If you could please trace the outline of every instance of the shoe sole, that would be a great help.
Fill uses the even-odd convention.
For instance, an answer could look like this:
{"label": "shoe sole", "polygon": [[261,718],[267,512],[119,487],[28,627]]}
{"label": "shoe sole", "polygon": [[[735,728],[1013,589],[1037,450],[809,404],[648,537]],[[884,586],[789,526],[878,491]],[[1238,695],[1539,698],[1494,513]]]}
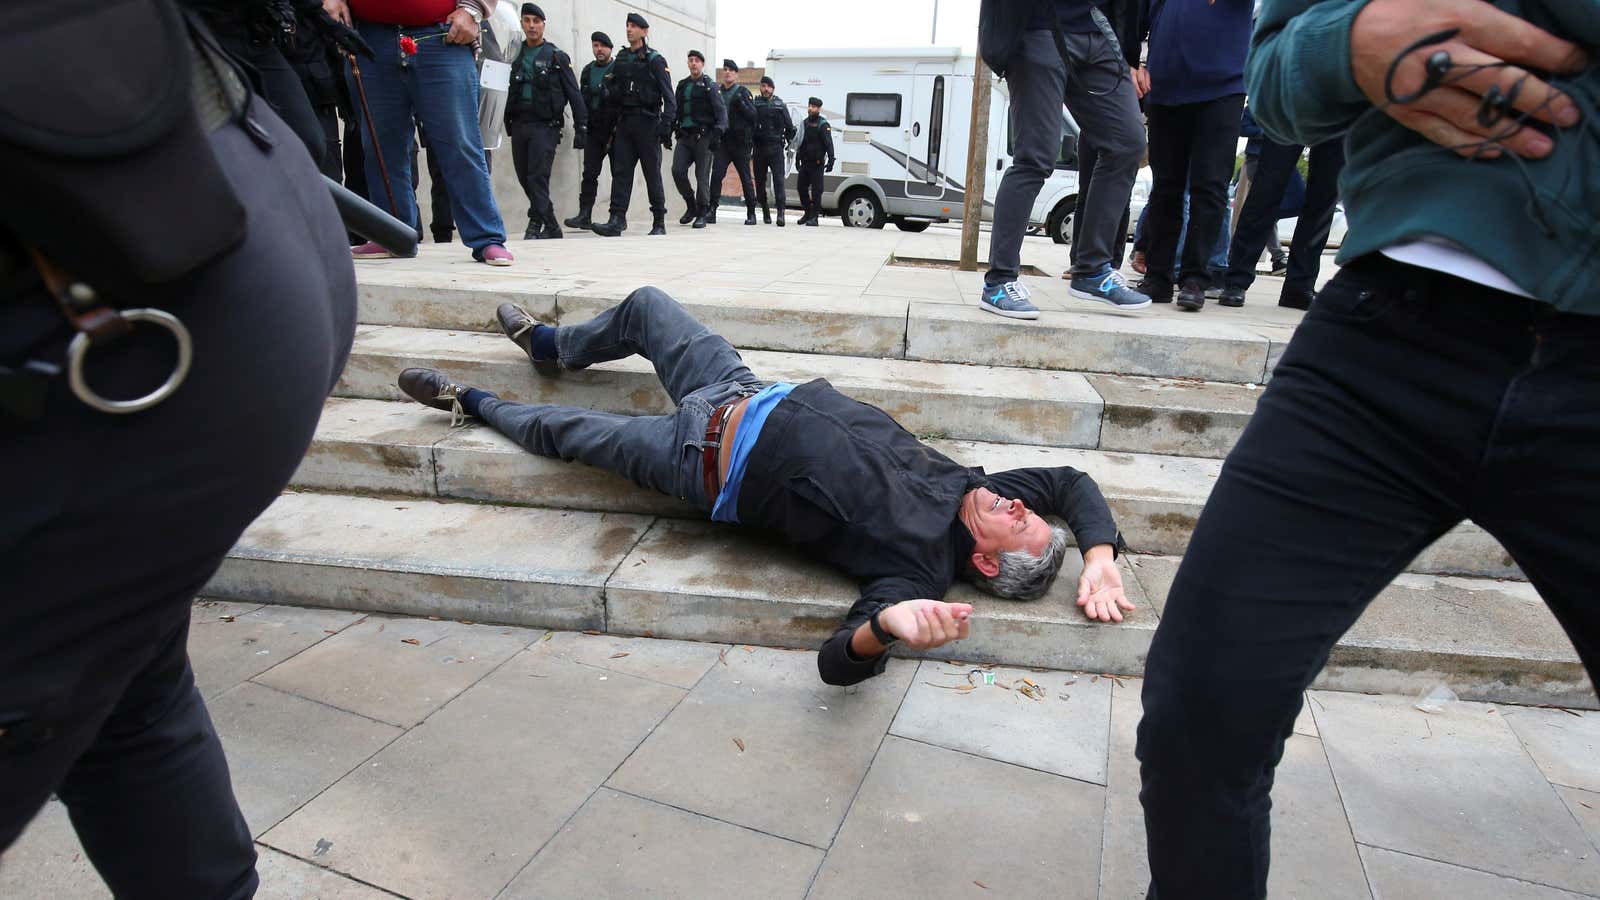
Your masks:
{"label": "shoe sole", "polygon": [[1185,311],[1196,312],[1200,310],[1205,306],[1204,301],[1197,303],[1180,299],[1175,302],[1176,307]]}
{"label": "shoe sole", "polygon": [[1105,304],[1115,309],[1126,310],[1140,310],[1148,307],[1154,301],[1147,299],[1144,303],[1126,305],[1117,303],[1100,295],[1080,290],[1069,286],[1069,295],[1081,299],[1089,300]]}
{"label": "shoe sole", "polygon": [[385,259],[396,258],[396,254],[386,252],[380,253],[366,253],[360,254],[352,253],[352,259],[357,260]]}
{"label": "shoe sole", "polygon": [[481,261],[487,265],[501,267],[512,266],[515,260],[507,259],[493,259],[495,260],[485,259]]}
{"label": "shoe sole", "polygon": [[1038,310],[1028,311],[1013,311],[1003,310],[986,303],[980,301],[979,306],[980,308],[995,314],[1009,318],[1024,320],[1035,320],[1040,317]]}

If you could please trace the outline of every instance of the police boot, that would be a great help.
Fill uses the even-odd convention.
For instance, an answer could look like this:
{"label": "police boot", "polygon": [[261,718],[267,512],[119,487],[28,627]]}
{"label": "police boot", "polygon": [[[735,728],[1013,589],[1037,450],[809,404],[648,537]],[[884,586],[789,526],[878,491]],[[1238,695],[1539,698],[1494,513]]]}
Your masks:
{"label": "police boot", "polygon": [[714,200],[705,210],[704,219],[705,223],[709,225],[716,223],[716,216],[718,205]]}
{"label": "police boot", "polygon": [[747,201],[747,217],[744,224],[748,226],[752,226],[757,224],[755,216],[755,205],[754,201]]}
{"label": "police boot", "polygon": [[619,236],[626,228],[626,221],[624,216],[613,212],[607,222],[598,224],[592,224],[590,230],[599,236],[610,237]]}
{"label": "police boot", "polygon": [[678,224],[683,225],[687,225],[696,219],[697,213],[697,204],[690,200],[687,204],[685,213],[678,219]]}
{"label": "police boot", "polygon": [[710,220],[710,215],[704,208],[700,208],[692,223],[692,228],[699,229],[704,229]]}
{"label": "police boot", "polygon": [[553,214],[545,221],[542,236],[547,239],[562,239],[564,235]]}
{"label": "police boot", "polygon": [[[770,208],[764,204],[762,206],[762,219],[765,224],[772,224],[772,218]],[[780,210],[780,222],[781,220],[782,214]]]}
{"label": "police boot", "polygon": [[661,213],[654,214],[652,229],[647,233],[652,236],[659,235],[664,235],[667,233],[664,225],[665,214]]}
{"label": "police boot", "polygon": [[568,228],[590,229],[593,224],[591,218],[592,206],[588,204],[580,206],[579,212],[576,216],[566,219],[563,224]]}
{"label": "police boot", "polygon": [[780,206],[777,210],[776,226],[781,228],[785,226],[785,212],[784,207]]}
{"label": "police boot", "polygon": [[524,234],[524,240],[533,240],[542,238],[543,223],[537,219],[530,218]]}

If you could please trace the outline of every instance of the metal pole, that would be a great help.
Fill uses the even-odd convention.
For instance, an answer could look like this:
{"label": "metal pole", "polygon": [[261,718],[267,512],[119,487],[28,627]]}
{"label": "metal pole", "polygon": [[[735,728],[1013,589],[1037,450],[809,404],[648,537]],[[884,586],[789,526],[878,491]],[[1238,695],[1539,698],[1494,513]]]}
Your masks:
{"label": "metal pole", "polygon": [[933,0],[933,18],[932,31],[930,37],[930,44],[937,44],[937,27],[939,0]]}
{"label": "metal pole", "polygon": [[977,252],[985,190],[987,159],[987,139],[989,131],[991,91],[991,73],[979,55],[976,62],[973,86],[971,120],[969,136],[969,155],[966,175],[959,270],[977,271]]}

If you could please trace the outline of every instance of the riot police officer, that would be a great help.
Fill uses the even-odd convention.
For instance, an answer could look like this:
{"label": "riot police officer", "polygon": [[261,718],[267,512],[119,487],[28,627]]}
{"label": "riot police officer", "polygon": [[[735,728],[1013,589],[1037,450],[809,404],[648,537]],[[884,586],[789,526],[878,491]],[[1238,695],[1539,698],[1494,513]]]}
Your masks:
{"label": "riot police officer", "polygon": [[572,108],[575,128],[574,148],[583,149],[586,141],[588,111],[572,69],[569,55],[544,38],[545,16],[539,5],[530,2],[521,4],[521,22],[525,40],[513,64],[505,117],[517,175],[530,202],[529,220],[524,239],[562,238],[549,193],[551,169],[564,124],[564,105]]}
{"label": "riot police officer", "polygon": [[591,34],[591,45],[594,61],[586,65],[579,77],[579,87],[588,112],[588,131],[583,148],[584,152],[579,197],[579,213],[563,222],[567,227],[586,229],[592,228],[592,209],[596,197],[601,164],[610,156],[612,139],[617,121],[617,106],[606,102],[603,89],[603,81],[613,64],[613,42],[604,32],[596,31]]}
{"label": "riot police officer", "polygon": [[594,232],[603,236],[619,236],[626,227],[626,214],[630,202],[635,164],[643,168],[653,220],[650,235],[664,235],[666,207],[661,171],[661,149],[672,147],[672,125],[676,118],[676,106],[669,69],[664,58],[646,44],[649,22],[637,12],[626,16],[626,30],[629,46],[618,53],[610,71],[604,77],[605,101],[617,107],[619,117],[611,147],[612,187],[609,221],[591,226]]}
{"label": "riot police officer", "polygon": [[[689,50],[687,60],[690,74],[679,82],[676,89],[677,118],[675,124],[678,144],[673,156],[672,173],[675,184],[686,205],[686,211],[679,221],[679,225],[692,223],[694,228],[705,228],[707,213],[712,203],[710,195],[710,177],[714,146],[718,146],[727,127],[727,117],[720,90],[704,71],[705,57],[699,50]],[[686,173],[692,162],[697,177],[692,187]]]}
{"label": "riot police officer", "polygon": [[800,225],[817,226],[822,209],[823,173],[832,171],[835,164],[835,153],[831,135],[831,125],[821,116],[822,100],[812,96],[808,102],[808,117],[803,121],[804,135],[797,151],[797,179],[804,210]]}
{"label": "riot police officer", "polygon": [[[733,165],[740,181],[742,197],[747,209],[746,225],[755,225],[755,197],[751,173],[752,140],[756,111],[753,99],[747,87],[736,83],[739,67],[732,59],[724,59],[720,72],[722,100],[727,111],[728,128],[718,146],[711,174],[711,184],[719,193],[728,165]],[[706,217],[707,224],[715,224],[717,203],[713,201]]]}
{"label": "riot police officer", "polygon": [[754,129],[753,176],[765,223],[771,224],[772,220],[768,205],[767,181],[769,172],[772,180],[777,209],[777,225],[784,228],[786,203],[785,164],[786,148],[797,132],[784,102],[774,94],[775,86],[772,78],[763,75],[760,84],[760,96],[753,101],[756,113]]}

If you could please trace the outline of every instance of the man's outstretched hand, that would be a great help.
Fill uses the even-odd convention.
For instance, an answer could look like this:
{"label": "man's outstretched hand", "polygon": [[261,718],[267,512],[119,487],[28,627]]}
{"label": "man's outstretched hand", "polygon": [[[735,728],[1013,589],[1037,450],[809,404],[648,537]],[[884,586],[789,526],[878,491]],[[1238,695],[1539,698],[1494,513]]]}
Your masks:
{"label": "man's outstretched hand", "polygon": [[898,603],[879,612],[879,623],[908,647],[918,650],[930,649],[968,637],[972,605],[963,603],[955,603],[925,599],[916,599]]}
{"label": "man's outstretched hand", "polygon": [[1084,567],[1078,583],[1077,602],[1087,618],[1104,622],[1122,622],[1123,613],[1133,611],[1136,606],[1125,596],[1121,571],[1115,560],[1113,551],[1109,543],[1091,548],[1085,555]]}
{"label": "man's outstretched hand", "polygon": [[[1577,105],[1548,83],[1532,76],[1522,66],[1557,73],[1574,73],[1587,66],[1583,50],[1481,0],[1371,0],[1357,15],[1350,30],[1351,70],[1357,85],[1373,104],[1415,132],[1464,156],[1474,156],[1479,143],[1508,131],[1512,119],[1485,126],[1477,121],[1482,98],[1494,88],[1509,96],[1520,81],[1514,107],[1546,123],[1570,126],[1579,121]],[[1509,151],[1526,158],[1544,158],[1554,149],[1550,139],[1533,128],[1524,127],[1498,141]],[[1427,58],[1443,49],[1454,65],[1442,83],[1411,103],[1388,105],[1388,92],[1402,98],[1417,91],[1425,83]],[[1385,85],[1391,65],[1416,39],[1450,29],[1460,29],[1453,39],[1413,50],[1398,67],[1392,85]],[[1480,155],[1492,158],[1501,154],[1499,148],[1489,148]]]}

